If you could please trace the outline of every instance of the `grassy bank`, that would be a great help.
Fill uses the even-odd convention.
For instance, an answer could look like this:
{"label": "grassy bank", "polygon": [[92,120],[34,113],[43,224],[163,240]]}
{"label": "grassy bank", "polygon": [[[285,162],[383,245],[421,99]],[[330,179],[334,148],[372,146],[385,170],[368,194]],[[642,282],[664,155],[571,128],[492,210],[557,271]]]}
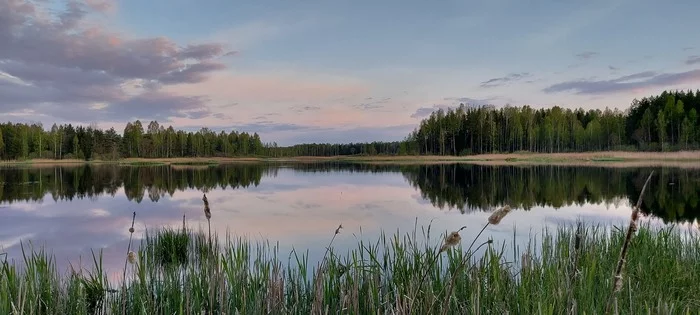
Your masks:
{"label": "grassy bank", "polygon": [[360,155],[350,156],[317,157],[305,156],[279,158],[265,157],[240,157],[226,158],[222,157],[182,158],[130,158],[111,161],[96,160],[92,161],[87,161],[72,159],[61,160],[45,159],[38,159],[15,161],[0,161],[0,166],[25,165],[43,166],[92,163],[94,164],[107,163],[129,165],[214,165],[226,163],[269,162],[346,162],[412,164],[447,163],[464,163],[504,165],[513,164],[530,164],[555,163],[565,165],[593,165],[664,166],[692,166],[700,162],[700,151],[660,152],[643,152],[603,151],[601,152],[562,153],[531,153],[527,152],[496,154],[485,154],[465,156],[391,156],[387,155],[367,156]]}
{"label": "grassy bank", "polygon": [[[132,248],[134,253],[125,269],[126,287],[120,281],[109,283],[99,253],[95,252],[91,270],[75,270],[65,275],[56,270],[55,261],[44,251],[26,247],[24,260],[2,262],[0,270],[0,314],[89,314],[98,313],[121,314],[237,314],[373,314],[377,313],[450,314],[500,313],[525,314],[603,313],[609,301],[623,314],[665,314],[687,312],[700,308],[697,293],[700,285],[700,237],[669,229],[656,230],[641,227],[630,243],[621,285],[613,300],[613,276],[625,238],[625,231],[569,226],[553,231],[545,231],[541,239],[531,239],[531,246],[511,252],[502,244],[492,243],[486,233],[476,240],[461,240],[457,237],[430,239],[430,229],[403,235],[383,235],[373,243],[359,242],[354,249],[334,249],[331,239],[324,261],[312,264],[303,252],[279,253],[278,248],[268,243],[250,243],[243,239],[228,237],[222,243],[210,242],[206,231],[201,233],[183,229],[165,229],[152,232]],[[334,232],[329,230],[329,239],[334,238]],[[520,257],[516,262],[506,257]]]}

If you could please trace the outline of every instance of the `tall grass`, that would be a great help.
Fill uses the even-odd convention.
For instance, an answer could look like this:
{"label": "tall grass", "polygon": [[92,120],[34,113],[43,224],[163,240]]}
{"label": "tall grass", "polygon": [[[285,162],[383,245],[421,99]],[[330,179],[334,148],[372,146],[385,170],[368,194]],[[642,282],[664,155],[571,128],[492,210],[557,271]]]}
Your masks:
{"label": "tall grass", "polygon": [[[377,313],[426,314],[472,314],[485,313],[536,314],[604,313],[620,251],[625,241],[626,231],[592,226],[567,226],[552,230],[544,230],[541,239],[532,238],[526,248],[505,249],[505,245],[488,241],[488,229],[472,252],[461,243],[440,252],[443,243],[422,244],[420,238],[429,239],[430,232],[382,235],[374,242],[358,241],[357,246],[337,252],[330,246],[322,262],[310,263],[308,255],[295,251],[281,256],[278,245],[252,242],[231,236],[209,238],[207,232],[178,229],[163,229],[150,232],[134,249],[139,257],[128,267],[125,294],[113,288],[121,288],[122,283],[108,283],[99,252],[93,255],[90,271],[75,267],[67,276],[59,274],[51,255],[42,249],[29,247],[21,260],[2,259],[0,271],[0,314],[223,314],[373,314]],[[624,314],[657,314],[684,313],[700,309],[700,238],[696,232],[682,232],[674,228],[655,228],[641,226],[629,243],[623,283],[618,294],[617,311]]]}

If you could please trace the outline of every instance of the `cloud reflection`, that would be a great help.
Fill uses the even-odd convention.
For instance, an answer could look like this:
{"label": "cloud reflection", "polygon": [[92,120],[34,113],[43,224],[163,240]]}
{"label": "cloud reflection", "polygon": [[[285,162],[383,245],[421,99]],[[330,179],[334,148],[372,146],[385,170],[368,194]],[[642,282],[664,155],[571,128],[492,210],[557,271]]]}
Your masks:
{"label": "cloud reflection", "polygon": [[[438,245],[441,233],[456,230],[466,225],[461,238],[471,241],[487,221],[490,211],[466,212],[443,210],[421,197],[399,172],[376,173],[364,172],[303,172],[288,168],[281,168],[272,176],[265,177],[259,184],[231,189],[210,186],[206,187],[212,213],[212,230],[222,237],[228,234],[245,237],[253,241],[279,242],[282,258],[292,250],[309,251],[310,260],[320,259],[336,227],[341,223],[344,227],[334,244],[342,252],[357,245],[358,239],[375,241],[381,232],[406,234],[413,232],[416,225],[421,236],[421,229],[432,221],[431,238],[433,245]],[[192,186],[173,194],[164,194],[155,202],[136,202],[120,187],[114,193],[52,202],[15,202],[2,209],[3,219],[0,223],[0,245],[10,258],[21,258],[20,241],[30,241],[36,246],[44,246],[56,255],[60,270],[67,270],[69,263],[77,265],[82,255],[83,261],[90,261],[90,249],[103,250],[105,266],[112,279],[119,279],[125,257],[132,212],[136,212],[135,244],[139,244],[147,230],[165,226],[179,227],[185,214],[189,227],[206,229],[201,190]],[[631,212],[628,201],[619,202],[577,203],[556,207],[537,205],[525,211],[517,208],[498,225],[489,227],[481,239],[491,238],[498,244],[514,245],[522,249],[528,244],[531,235],[541,235],[542,229],[574,224],[579,221],[597,225],[625,225]],[[663,224],[660,220],[648,219],[654,224]]]}

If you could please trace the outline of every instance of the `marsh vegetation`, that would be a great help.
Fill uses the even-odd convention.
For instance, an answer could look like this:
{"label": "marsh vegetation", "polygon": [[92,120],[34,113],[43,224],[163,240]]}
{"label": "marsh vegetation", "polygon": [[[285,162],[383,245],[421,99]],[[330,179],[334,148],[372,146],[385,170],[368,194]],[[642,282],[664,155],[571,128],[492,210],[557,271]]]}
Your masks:
{"label": "marsh vegetation", "polygon": [[[625,231],[592,226],[567,226],[554,231],[542,231],[541,239],[532,238],[531,246],[506,253],[504,244],[492,243],[487,232],[477,239],[455,242],[440,252],[448,241],[434,235],[437,227],[429,226],[406,234],[382,235],[374,242],[358,242],[355,248],[336,250],[331,243],[323,261],[312,264],[302,250],[281,254],[274,243],[253,243],[231,236],[209,242],[206,232],[178,229],[155,230],[137,246],[125,272],[125,284],[108,281],[99,252],[95,252],[90,265],[77,266],[67,274],[61,274],[48,251],[26,245],[24,259],[3,261],[0,276],[0,312],[4,314],[92,314],[96,313],[127,314],[233,314],[239,312],[243,314],[364,314],[388,312],[422,314],[471,314],[491,312],[559,314],[576,312],[603,313],[614,286],[613,276],[625,238]],[[643,225],[631,241],[616,305],[618,312],[625,314],[668,314],[696,310],[700,305],[695,293],[700,289],[700,239],[697,235],[670,228],[654,229]],[[329,239],[335,232],[330,227]]]}

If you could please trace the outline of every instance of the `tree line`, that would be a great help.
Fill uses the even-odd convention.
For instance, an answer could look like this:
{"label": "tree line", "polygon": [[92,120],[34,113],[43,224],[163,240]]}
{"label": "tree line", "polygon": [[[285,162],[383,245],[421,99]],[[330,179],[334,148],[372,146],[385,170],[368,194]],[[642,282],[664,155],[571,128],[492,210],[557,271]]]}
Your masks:
{"label": "tree line", "polygon": [[542,109],[535,109],[529,106],[496,108],[492,106],[469,107],[461,103],[458,108],[433,112],[405,140],[408,154],[455,155],[521,151],[542,152],[573,152],[607,150],[650,150],[661,151],[692,149],[698,148],[700,141],[700,129],[698,118],[700,107],[700,89],[696,93],[689,91],[664,92],[660,95],[635,100],[627,110],[567,109],[558,106]]}
{"label": "tree line", "polygon": [[102,130],[94,126],[53,125],[47,132],[41,124],[4,123],[0,125],[0,159],[9,160],[16,160],[36,158],[63,159],[97,159],[110,160],[135,157],[150,158],[193,157],[226,157],[256,155],[264,155],[265,146],[257,133],[252,134],[234,131],[227,133],[223,131],[217,133],[207,128],[203,128],[196,132],[177,131],[171,126],[166,128],[155,121],[151,121],[145,130],[141,121],[128,122],[121,136],[114,128]]}
{"label": "tree line", "polygon": [[196,132],[176,130],[171,126],[166,127],[152,120],[145,129],[142,123],[138,120],[134,122],[128,122],[121,135],[113,128],[103,130],[93,126],[53,125],[49,131],[44,130],[42,124],[0,123],[0,160],[20,160],[36,158],[57,159],[113,160],[123,158],[224,157],[249,156],[287,157],[298,156],[369,155],[384,154],[393,155],[407,154],[406,143],[401,141],[339,144],[301,144],[284,147],[279,146],[275,143],[263,143],[259,135],[255,133],[240,132],[233,130],[229,132],[221,131],[217,133],[205,127]]}
{"label": "tree line", "polygon": [[538,152],[573,152],[611,150],[630,150],[663,151],[694,149],[700,148],[700,90],[696,91],[666,91],[658,95],[636,100],[625,111],[608,109],[602,110],[566,109],[558,106],[542,109],[534,109],[528,105],[517,107],[469,106],[461,103],[459,108],[435,111],[402,141],[340,144],[319,143],[303,144],[283,147],[273,143],[263,143],[257,133],[213,131],[205,127],[196,132],[177,131],[171,126],[166,127],[152,120],[145,128],[139,120],[127,123],[122,135],[113,129],[102,130],[94,126],[53,125],[47,132],[41,124],[0,123],[0,159],[9,160],[37,158],[111,159],[135,157],[149,158],[263,156],[279,157],[302,156],[369,155],[462,155],[486,153],[523,151]]}

